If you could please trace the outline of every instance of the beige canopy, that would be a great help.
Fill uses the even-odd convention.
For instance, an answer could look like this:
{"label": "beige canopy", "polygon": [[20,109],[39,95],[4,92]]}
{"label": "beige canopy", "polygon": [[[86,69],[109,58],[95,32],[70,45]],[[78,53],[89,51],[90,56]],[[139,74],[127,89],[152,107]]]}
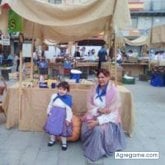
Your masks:
{"label": "beige canopy", "polygon": [[18,14],[24,18],[24,33],[29,36],[34,36],[37,38],[47,39],[51,39],[62,42],[73,41],[87,38],[100,33],[101,32],[109,32],[112,27],[116,30],[123,28],[130,24],[130,15],[128,5],[128,0],[90,0],[86,2],[79,4],[70,4],[64,5],[66,4],[55,5],[45,2],[37,0],[3,0],[2,5],[6,3]]}
{"label": "beige canopy", "polygon": [[165,25],[159,25],[161,26],[156,26],[152,28],[151,27],[150,34],[150,41],[151,47],[160,48],[165,47]]}
{"label": "beige canopy", "polygon": [[129,45],[136,46],[150,45],[149,44],[150,40],[149,42],[149,36],[145,35],[143,36],[141,36],[133,40],[130,40],[126,38],[124,38],[125,43]]}

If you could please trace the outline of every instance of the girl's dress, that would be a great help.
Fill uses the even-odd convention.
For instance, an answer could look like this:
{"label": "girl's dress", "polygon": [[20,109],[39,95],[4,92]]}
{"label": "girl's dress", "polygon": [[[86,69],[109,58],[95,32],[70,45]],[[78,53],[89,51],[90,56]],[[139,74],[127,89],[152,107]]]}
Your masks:
{"label": "girl's dress", "polygon": [[45,124],[44,129],[48,134],[57,136],[68,137],[72,135],[72,124],[67,125],[66,122],[66,120],[70,122],[71,124],[72,112],[71,108],[72,104],[72,98],[70,95],[66,95],[60,96],[59,94],[55,94],[53,95],[52,95],[50,103],[49,102],[47,113],[48,113],[48,117]]}

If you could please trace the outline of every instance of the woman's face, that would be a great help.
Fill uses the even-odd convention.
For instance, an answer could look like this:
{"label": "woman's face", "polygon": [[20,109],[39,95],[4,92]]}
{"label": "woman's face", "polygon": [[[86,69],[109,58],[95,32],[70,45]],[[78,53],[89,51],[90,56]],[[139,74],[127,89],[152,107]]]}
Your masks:
{"label": "woman's face", "polygon": [[102,73],[101,72],[98,76],[98,82],[100,86],[103,86],[107,84],[109,80],[109,77],[107,77]]}

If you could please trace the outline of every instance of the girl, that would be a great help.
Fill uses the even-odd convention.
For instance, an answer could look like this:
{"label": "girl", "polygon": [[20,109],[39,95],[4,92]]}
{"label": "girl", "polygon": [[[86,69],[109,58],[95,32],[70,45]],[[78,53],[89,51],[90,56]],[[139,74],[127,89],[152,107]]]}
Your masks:
{"label": "girl", "polygon": [[67,141],[66,137],[68,137],[72,135],[72,127],[71,123],[72,117],[72,108],[71,110],[72,102],[72,96],[68,94],[70,88],[68,83],[64,81],[60,83],[59,83],[57,87],[58,87],[58,93],[53,94],[51,97],[51,99],[49,104],[47,110],[48,117],[44,128],[46,132],[50,134],[50,141],[48,142],[48,146],[52,146],[54,145],[56,140],[56,136],[60,136],[61,137],[62,145],[61,147],[63,151],[67,150]]}

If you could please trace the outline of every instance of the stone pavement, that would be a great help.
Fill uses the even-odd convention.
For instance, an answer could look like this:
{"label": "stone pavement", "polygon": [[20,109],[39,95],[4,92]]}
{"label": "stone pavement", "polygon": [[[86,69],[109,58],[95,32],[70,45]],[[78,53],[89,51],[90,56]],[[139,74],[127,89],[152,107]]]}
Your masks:
{"label": "stone pavement", "polygon": [[131,165],[129,164],[137,165],[141,164],[148,165],[160,165],[164,164],[165,160],[165,131],[164,127],[165,123],[165,87],[154,87],[150,86],[148,82],[143,82],[137,81],[135,85],[124,85],[132,91],[134,99],[136,120],[135,123],[135,129],[132,138],[127,138],[127,149],[123,151],[136,152],[152,152],[156,151],[160,153],[160,158],[156,160],[145,160],[141,159],[123,160],[116,160],[114,156],[102,159],[98,161],[93,163],[85,159],[81,147],[81,142],[69,143],[69,147],[67,151],[61,151],[60,144],[58,144],[52,147],[47,147],[48,137],[45,133],[41,132],[20,132],[17,128],[13,128],[9,130],[5,128],[5,124],[3,122],[3,118],[2,113],[0,119],[1,119],[0,130],[0,165],[112,165]]}

